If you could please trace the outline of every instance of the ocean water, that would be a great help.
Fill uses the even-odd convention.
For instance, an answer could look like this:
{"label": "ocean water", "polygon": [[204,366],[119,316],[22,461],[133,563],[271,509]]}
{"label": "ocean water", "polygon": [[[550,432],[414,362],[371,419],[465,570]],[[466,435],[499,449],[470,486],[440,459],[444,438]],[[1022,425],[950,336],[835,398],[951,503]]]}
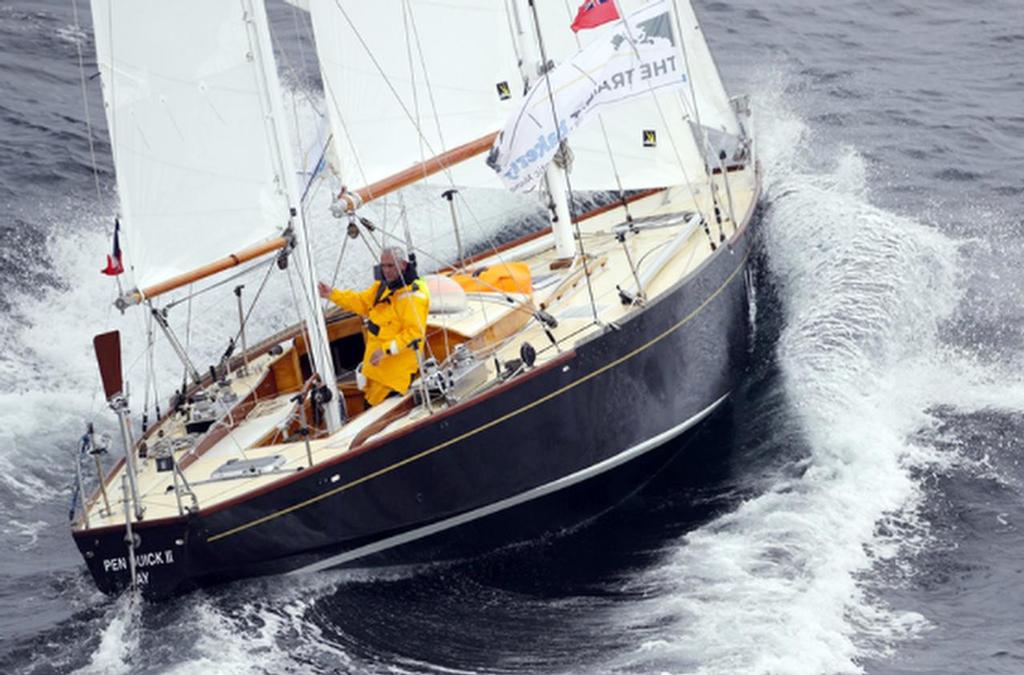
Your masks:
{"label": "ocean water", "polygon": [[[95,71],[87,3],[0,0],[0,553],[0,668],[3,672],[676,673],[1024,673],[1024,469],[1020,462],[1024,419],[1024,311],[1021,299],[1024,249],[1024,7],[1019,0],[855,2],[695,1],[730,91],[751,93],[765,180],[752,363],[728,412],[713,419],[679,461],[623,506],[590,524],[474,560],[383,572],[337,572],[239,582],[154,606],[107,598],[95,591],[68,533],[67,516],[77,439],[87,419],[110,429],[91,355],[91,335],[112,326],[139,333],[140,318],[110,311],[113,290],[100,274],[114,206],[113,176],[96,80],[85,80],[88,108],[83,107],[79,49],[87,78]],[[288,58],[291,108],[308,149],[322,132],[315,113],[317,87],[305,23],[290,7],[271,3],[271,24]],[[479,241],[530,207],[512,199],[473,217]],[[292,318],[285,294],[270,297],[256,324],[266,330]],[[190,337],[201,352],[217,353],[223,329],[197,327]],[[446,246],[443,208],[417,232]],[[161,354],[155,367],[167,377],[177,371],[171,355]],[[93,172],[85,110],[93,123],[97,174]],[[313,223],[329,244],[335,234],[326,218]],[[195,313],[213,311],[216,300],[202,300]]]}

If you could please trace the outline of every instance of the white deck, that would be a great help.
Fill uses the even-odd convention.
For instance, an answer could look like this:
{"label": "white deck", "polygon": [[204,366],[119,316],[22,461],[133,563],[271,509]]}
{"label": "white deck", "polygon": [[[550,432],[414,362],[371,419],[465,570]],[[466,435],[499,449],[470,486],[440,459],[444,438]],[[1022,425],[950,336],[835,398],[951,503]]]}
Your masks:
{"label": "white deck", "polygon": [[[614,237],[613,228],[625,220],[621,206],[581,222],[582,245],[595,266],[588,281],[578,268],[550,270],[555,257],[553,248],[533,240],[478,264],[521,259],[529,264],[535,279],[541,280],[532,297],[534,307],[544,306],[559,322],[552,332],[565,349],[599,330],[590,301],[591,291],[601,324],[621,321],[638,308],[621,304],[617,286],[634,291],[636,285],[621,244]],[[309,466],[306,444],[300,441],[255,448],[254,443],[286,425],[295,408],[288,394],[261,401],[247,418],[183,470],[201,508],[207,508],[264,486]],[[179,505],[172,489],[172,472],[158,472],[152,458],[139,461],[138,488],[147,520],[179,516]],[[646,292],[653,299],[697,268],[712,253],[704,229],[697,227],[651,282]],[[403,399],[391,398],[350,421],[332,436],[309,442],[314,465],[350,452],[353,440],[370,425],[393,409]],[[457,314],[431,315],[431,325],[448,328],[466,336],[475,335],[504,315],[522,308],[492,299],[470,298],[468,310]],[[708,187],[695,194],[676,187],[631,203],[630,212],[635,220],[694,210],[698,204],[707,213]],[[633,261],[650,262],[684,230],[684,224],[660,229],[643,230],[626,238]],[[516,359],[522,342],[529,342],[538,350],[537,366],[558,355],[541,326],[532,320],[496,351],[500,360]],[[229,460],[250,459],[280,455],[284,463],[272,474],[211,481],[211,474]],[[90,527],[124,524],[120,470],[108,483],[111,513],[102,512],[102,499],[90,501],[88,518]],[[737,220],[742,220],[753,208],[755,181],[752,168],[728,174]],[[246,397],[268,368],[272,357],[264,356],[252,361],[248,377],[234,377],[230,386],[240,399]],[[389,433],[429,416],[430,412],[418,407],[379,433]],[[184,436],[184,423],[172,418],[160,427],[169,438]],[[492,358],[484,359],[490,380],[496,377]],[[725,222],[724,233],[728,238],[736,231],[732,222]],[[188,456],[188,449],[174,454],[180,463]],[[717,244],[718,225],[710,223],[712,235]],[[182,503],[187,506],[191,498],[182,496]]]}

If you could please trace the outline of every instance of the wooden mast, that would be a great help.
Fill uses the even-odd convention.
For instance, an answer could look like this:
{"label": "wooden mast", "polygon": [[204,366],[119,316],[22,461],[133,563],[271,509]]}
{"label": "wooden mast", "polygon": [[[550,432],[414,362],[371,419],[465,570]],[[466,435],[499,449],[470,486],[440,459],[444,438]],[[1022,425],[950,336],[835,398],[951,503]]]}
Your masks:
{"label": "wooden mast", "polygon": [[[494,132],[423,161],[395,174],[353,191],[343,190],[337,197],[345,202],[350,212],[362,205],[487,151],[493,144],[499,132]],[[182,287],[290,245],[290,238],[282,236],[247,248],[233,254],[140,290],[131,291],[117,301],[118,306],[122,308]]]}

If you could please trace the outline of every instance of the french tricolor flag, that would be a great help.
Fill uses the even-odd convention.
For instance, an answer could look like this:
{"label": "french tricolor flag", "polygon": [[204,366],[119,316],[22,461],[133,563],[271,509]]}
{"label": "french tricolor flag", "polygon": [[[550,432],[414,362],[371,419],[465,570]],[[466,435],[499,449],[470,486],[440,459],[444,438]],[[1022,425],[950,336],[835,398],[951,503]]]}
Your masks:
{"label": "french tricolor flag", "polygon": [[620,18],[614,0],[585,0],[578,10],[576,17],[571,25],[571,29],[576,32],[582,29],[587,29],[596,27]]}
{"label": "french tricolor flag", "polygon": [[102,269],[100,273],[110,276],[117,276],[124,272],[122,252],[119,242],[119,233],[120,227],[119,220],[115,218],[115,229],[113,243],[113,253],[107,255],[107,264],[106,268]]}

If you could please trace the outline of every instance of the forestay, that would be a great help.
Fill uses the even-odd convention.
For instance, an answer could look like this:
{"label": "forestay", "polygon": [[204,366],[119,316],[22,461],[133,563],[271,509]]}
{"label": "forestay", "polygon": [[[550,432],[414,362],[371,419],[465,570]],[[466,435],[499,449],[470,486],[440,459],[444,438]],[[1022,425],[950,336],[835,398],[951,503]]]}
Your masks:
{"label": "forestay", "polygon": [[[285,165],[277,156],[259,66],[254,57],[255,30],[241,3],[200,0],[92,0],[97,52],[119,190],[126,261],[139,288],[157,283],[276,236],[288,225],[289,206],[279,168]],[[250,3],[257,11],[264,12],[262,1]]]}
{"label": "forestay", "polygon": [[[419,162],[499,130],[523,93],[506,4],[492,0],[447,0],[441,4],[390,0],[386,2],[341,2],[337,0],[310,0],[309,4],[334,140],[336,167],[344,183],[354,189],[387,178]],[[453,169],[454,175],[437,179],[446,184],[449,178],[461,186],[499,186],[497,179],[481,160],[464,163]]]}
{"label": "forestay", "polygon": [[688,68],[691,75],[700,124],[715,131],[733,136],[742,136],[737,116],[731,105],[729,98],[693,8],[689,0],[675,0],[674,4]]}

